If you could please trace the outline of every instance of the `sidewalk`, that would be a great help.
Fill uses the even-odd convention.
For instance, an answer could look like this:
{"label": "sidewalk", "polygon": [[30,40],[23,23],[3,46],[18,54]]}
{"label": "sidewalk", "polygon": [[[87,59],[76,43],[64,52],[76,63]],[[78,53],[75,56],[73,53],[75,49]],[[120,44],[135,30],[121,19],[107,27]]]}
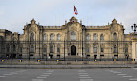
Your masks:
{"label": "sidewalk", "polygon": [[127,64],[129,65],[0,65],[0,68],[20,68],[25,69],[23,68],[30,69],[90,69],[103,68],[132,68],[136,67],[136,66],[132,64]]}

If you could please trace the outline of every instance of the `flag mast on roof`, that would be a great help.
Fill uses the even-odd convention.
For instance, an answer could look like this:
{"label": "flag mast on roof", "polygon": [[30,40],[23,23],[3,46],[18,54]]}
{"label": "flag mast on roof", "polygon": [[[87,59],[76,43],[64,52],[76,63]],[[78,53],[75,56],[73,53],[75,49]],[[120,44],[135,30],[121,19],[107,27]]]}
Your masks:
{"label": "flag mast on roof", "polygon": [[[75,15],[78,15],[78,12],[76,6],[74,4],[74,11]],[[77,3],[77,0],[76,1]]]}

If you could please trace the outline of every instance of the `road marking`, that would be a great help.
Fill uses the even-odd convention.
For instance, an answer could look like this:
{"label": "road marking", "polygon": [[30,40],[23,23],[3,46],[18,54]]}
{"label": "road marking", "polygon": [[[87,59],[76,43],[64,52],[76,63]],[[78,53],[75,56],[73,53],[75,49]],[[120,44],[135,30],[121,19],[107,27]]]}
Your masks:
{"label": "road marking", "polygon": [[137,78],[132,78],[134,79],[128,79],[131,80],[137,80]]}
{"label": "road marking", "polygon": [[81,78],[92,78],[90,77],[78,77]]}
{"label": "road marking", "polygon": [[20,70],[20,72],[24,72],[28,70]]}
{"label": "road marking", "polygon": [[19,73],[11,72],[11,74],[17,74]]}
{"label": "road marking", "polygon": [[36,77],[39,78],[48,78],[46,77]]}
{"label": "road marking", "polygon": [[128,77],[129,78],[134,76],[122,76],[124,77]]}
{"label": "road marking", "polygon": [[115,72],[112,70],[107,70],[110,72]]}
{"label": "road marking", "polygon": [[12,74],[2,74],[5,75],[14,75]]}
{"label": "road marking", "polygon": [[18,72],[24,72],[28,70],[18,70],[20,71],[15,71]]}
{"label": "road marking", "polygon": [[7,77],[5,76],[0,76],[0,78],[3,77]]}
{"label": "road marking", "polygon": [[116,74],[119,75],[128,75],[126,74]]}
{"label": "road marking", "polygon": [[87,72],[84,70],[80,70],[77,72]]}
{"label": "road marking", "polygon": [[80,81],[93,81],[93,79],[80,79]]}
{"label": "road marking", "polygon": [[43,79],[32,79],[32,81],[43,81]]}
{"label": "road marking", "polygon": [[43,76],[50,76],[48,75],[40,75]]}
{"label": "road marking", "polygon": [[81,76],[90,76],[88,75],[78,75]]}
{"label": "road marking", "polygon": [[120,72],[112,72],[118,74],[118,73],[122,73]]}
{"label": "road marking", "polygon": [[53,74],[51,73],[42,73],[45,74]]}
{"label": "road marking", "polygon": [[137,70],[137,68],[134,68],[132,69]]}
{"label": "road marking", "polygon": [[89,74],[87,73],[77,73],[80,74]]}
{"label": "road marking", "polygon": [[54,70],[49,70],[46,72],[54,72]]}

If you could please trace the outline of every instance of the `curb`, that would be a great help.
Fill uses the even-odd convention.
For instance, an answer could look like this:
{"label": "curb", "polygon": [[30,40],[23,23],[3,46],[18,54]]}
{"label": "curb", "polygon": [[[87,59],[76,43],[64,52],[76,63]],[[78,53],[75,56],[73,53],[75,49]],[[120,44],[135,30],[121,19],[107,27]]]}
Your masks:
{"label": "curb", "polygon": [[58,67],[54,66],[55,67],[51,66],[36,66],[38,67],[29,65],[27,66],[0,66],[0,68],[8,68],[12,69],[10,68],[15,69],[99,69],[112,68],[136,68],[133,66],[90,66],[84,67],[80,67],[76,66],[78,67],[68,66],[62,66]]}

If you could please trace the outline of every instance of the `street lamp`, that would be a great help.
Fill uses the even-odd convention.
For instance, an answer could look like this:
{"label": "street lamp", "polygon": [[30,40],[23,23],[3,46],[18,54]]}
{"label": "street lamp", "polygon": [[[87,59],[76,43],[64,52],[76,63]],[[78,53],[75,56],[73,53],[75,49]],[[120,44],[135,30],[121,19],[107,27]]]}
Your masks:
{"label": "street lamp", "polygon": [[131,28],[134,32],[135,34],[137,26],[136,24],[133,24],[133,26],[131,26]]}

